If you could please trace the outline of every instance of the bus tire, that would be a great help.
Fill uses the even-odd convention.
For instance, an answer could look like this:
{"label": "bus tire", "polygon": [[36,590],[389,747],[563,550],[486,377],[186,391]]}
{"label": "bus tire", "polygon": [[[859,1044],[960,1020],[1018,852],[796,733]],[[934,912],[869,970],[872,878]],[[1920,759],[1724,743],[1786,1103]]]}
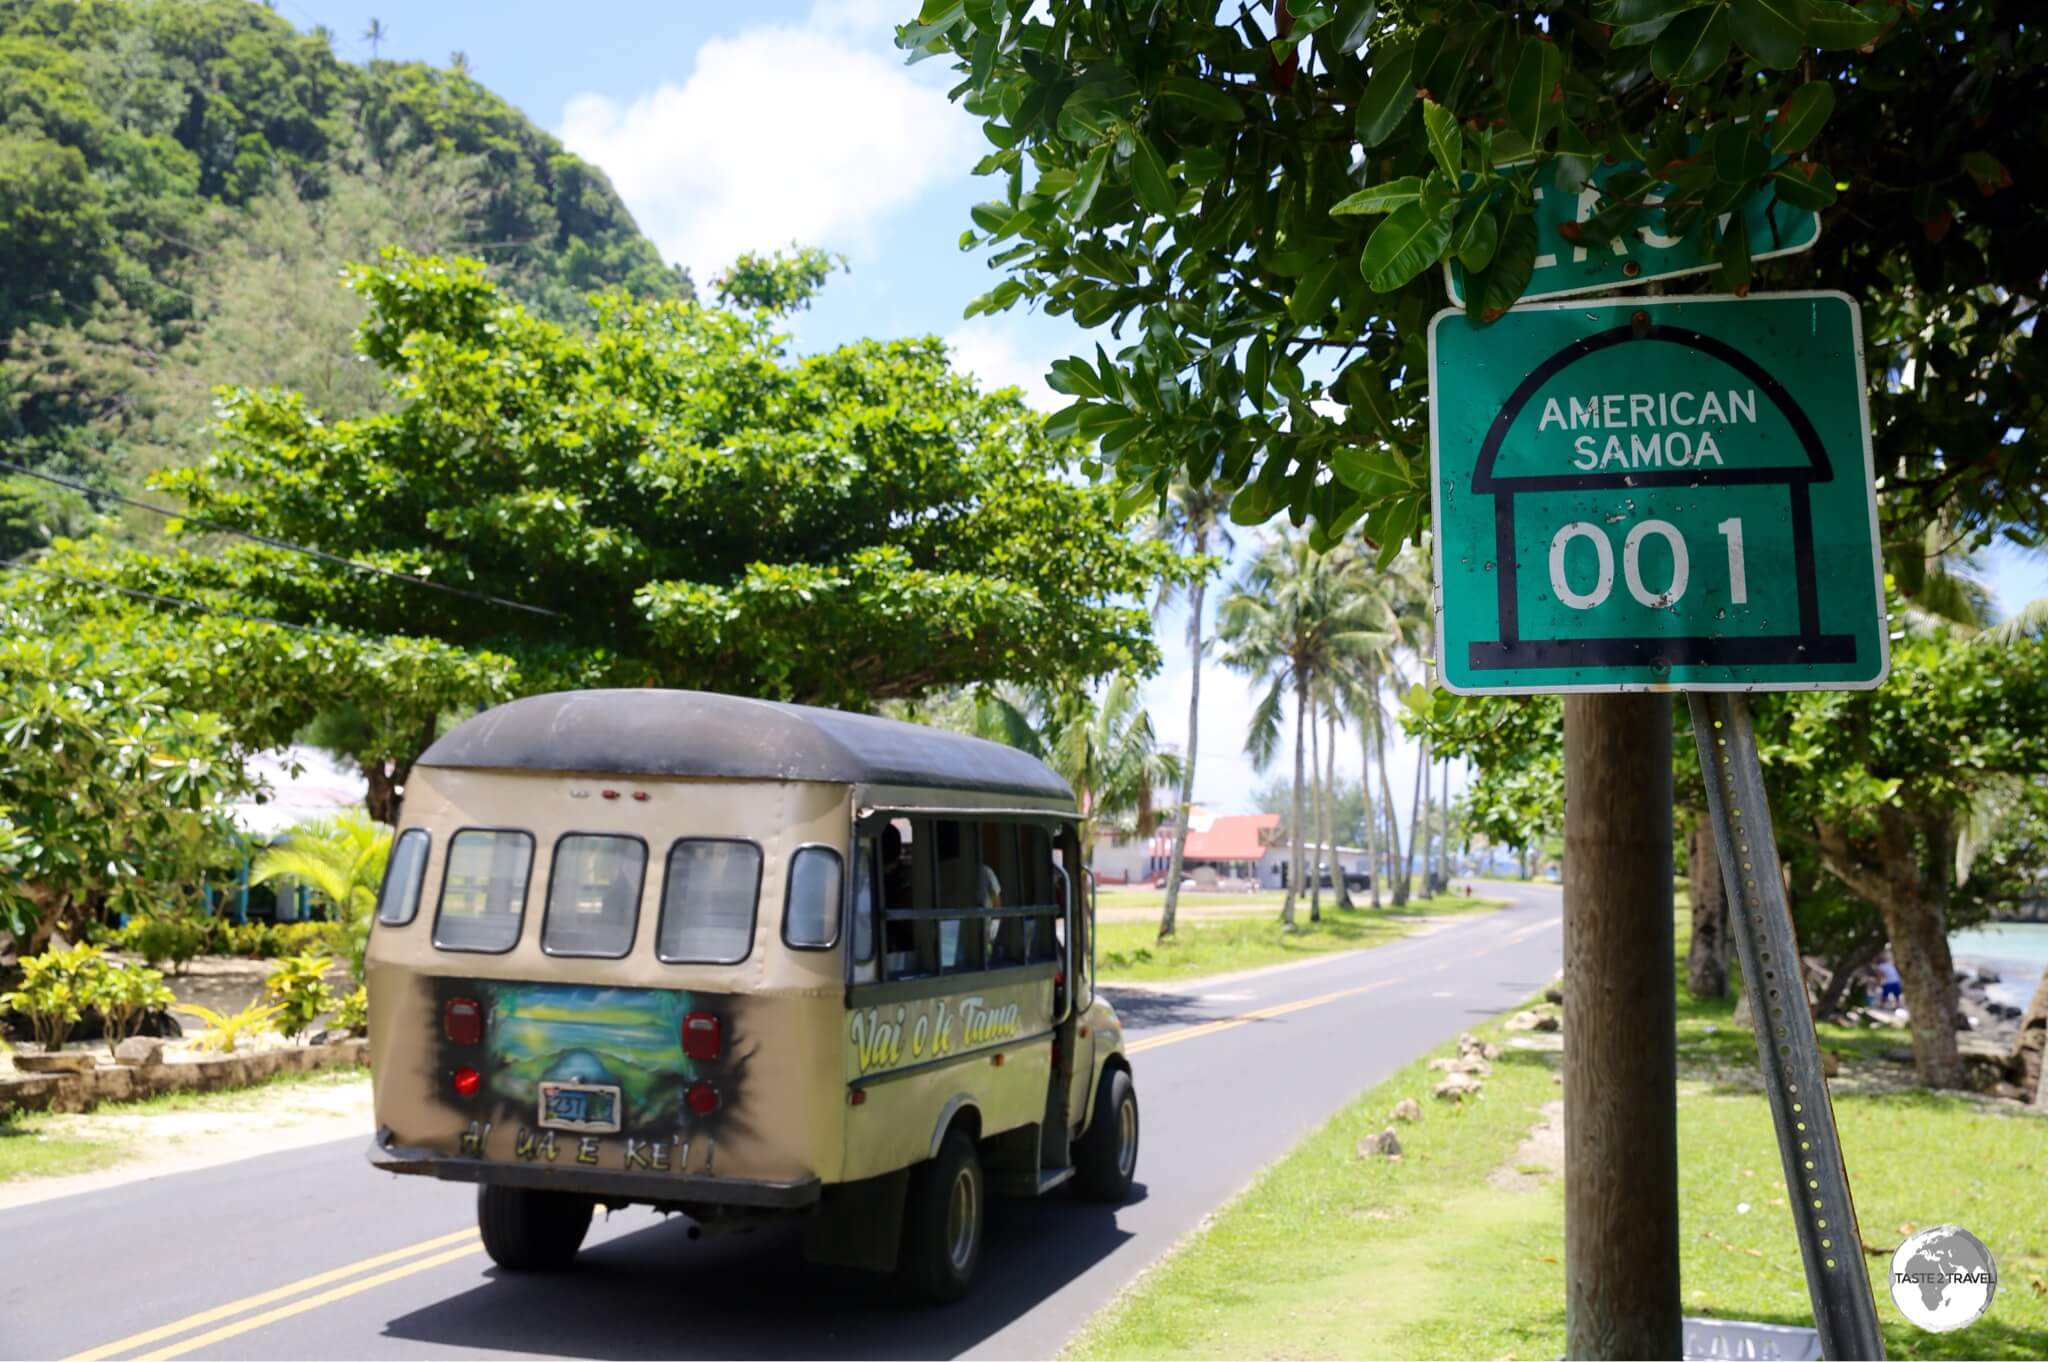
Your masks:
{"label": "bus tire", "polygon": [[554,1271],[567,1267],[578,1253],[591,1221],[594,1203],[588,1198],[566,1193],[486,1184],[478,1188],[478,1222],[484,1248],[495,1263],[509,1272]]}
{"label": "bus tire", "polygon": [[1134,1087],[1129,1073],[1120,1067],[1106,1071],[1099,1082],[1091,1121],[1076,1148],[1076,1188],[1083,1197],[1099,1202],[1122,1203],[1127,1197],[1134,1178],[1139,1144],[1139,1119]]}
{"label": "bus tire", "polygon": [[912,1168],[907,1191],[897,1280],[908,1296],[930,1303],[943,1304],[959,1300],[970,1290],[978,1264],[985,1230],[988,1184],[974,1143],[965,1132],[955,1129],[947,1133],[936,1157]]}

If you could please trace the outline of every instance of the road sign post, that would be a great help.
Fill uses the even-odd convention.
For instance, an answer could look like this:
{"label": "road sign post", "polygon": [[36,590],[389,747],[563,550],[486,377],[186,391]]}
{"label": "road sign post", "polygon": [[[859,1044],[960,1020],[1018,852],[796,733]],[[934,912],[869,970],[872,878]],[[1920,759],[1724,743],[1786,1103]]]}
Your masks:
{"label": "road sign post", "polygon": [[[1747,298],[1646,298],[1519,306],[1484,328],[1457,312],[1440,313],[1430,328],[1432,474],[1440,681],[1458,693],[1582,692],[1566,700],[1566,938],[1567,1352],[1576,1358],[1669,1354],[1679,1335],[1671,1062],[1669,708],[1655,699],[1640,714],[1612,692],[1689,690],[1720,858],[1823,1350],[1828,1358],[1883,1356],[1783,887],[1745,698],[1731,691],[1875,687],[1889,668],[1858,308],[1842,294],[1794,293]],[[1661,743],[1638,729],[1644,713],[1661,716]]]}

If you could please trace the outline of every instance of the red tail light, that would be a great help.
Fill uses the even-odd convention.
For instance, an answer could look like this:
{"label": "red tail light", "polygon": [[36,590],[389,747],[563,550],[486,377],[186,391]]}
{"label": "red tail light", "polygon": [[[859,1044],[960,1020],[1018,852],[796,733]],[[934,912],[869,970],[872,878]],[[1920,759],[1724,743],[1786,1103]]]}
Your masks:
{"label": "red tail light", "polygon": [[719,1094],[713,1085],[707,1081],[700,1080],[687,1089],[686,1100],[692,1112],[699,1115],[707,1115],[715,1111],[720,1103]]}
{"label": "red tail light", "polygon": [[719,1017],[705,1012],[692,1012],[683,1019],[681,1026],[681,1044],[685,1056],[691,1060],[706,1061],[716,1060],[722,1051],[722,1027]]}
{"label": "red tail light", "polygon": [[455,1092],[462,1098],[473,1098],[480,1088],[480,1075],[476,1069],[464,1066],[454,1071],[451,1081]]}
{"label": "red tail light", "polygon": [[445,1037],[451,1042],[460,1045],[475,1045],[481,1042],[483,1023],[483,1007],[476,999],[457,997],[448,1000],[444,1006],[443,1021]]}

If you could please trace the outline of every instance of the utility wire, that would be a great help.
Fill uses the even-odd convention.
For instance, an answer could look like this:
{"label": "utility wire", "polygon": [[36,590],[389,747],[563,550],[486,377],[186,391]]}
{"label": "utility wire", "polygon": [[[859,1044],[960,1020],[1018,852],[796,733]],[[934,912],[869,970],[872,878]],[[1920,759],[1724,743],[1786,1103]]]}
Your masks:
{"label": "utility wire", "polygon": [[209,532],[227,535],[327,562],[359,572],[380,575],[452,595],[556,619],[568,618],[563,613],[491,594],[469,590],[394,569],[357,561],[337,554],[190,516],[176,510],[0,459],[0,469],[59,485],[91,497],[107,499],[164,517],[180,519]]}
{"label": "utility wire", "polygon": [[180,597],[175,597],[128,587],[102,580],[79,577],[32,565],[16,560],[0,562],[5,569],[34,573],[76,585],[112,591],[134,598],[311,634],[330,637],[338,636],[335,630],[286,622],[272,618],[227,609]]}

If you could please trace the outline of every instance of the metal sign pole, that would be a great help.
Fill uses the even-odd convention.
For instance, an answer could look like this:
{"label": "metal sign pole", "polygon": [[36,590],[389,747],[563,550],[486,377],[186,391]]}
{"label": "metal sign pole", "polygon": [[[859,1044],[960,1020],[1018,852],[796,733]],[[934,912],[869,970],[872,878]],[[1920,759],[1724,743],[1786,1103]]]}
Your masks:
{"label": "metal sign pole", "polygon": [[1827,1359],[1882,1359],[1884,1352],[1847,1177],[1805,989],[1747,699],[1737,692],[1690,692],[1688,697],[1745,987],[1750,993],[1762,1070],[1776,1129],[1822,1351]]}

